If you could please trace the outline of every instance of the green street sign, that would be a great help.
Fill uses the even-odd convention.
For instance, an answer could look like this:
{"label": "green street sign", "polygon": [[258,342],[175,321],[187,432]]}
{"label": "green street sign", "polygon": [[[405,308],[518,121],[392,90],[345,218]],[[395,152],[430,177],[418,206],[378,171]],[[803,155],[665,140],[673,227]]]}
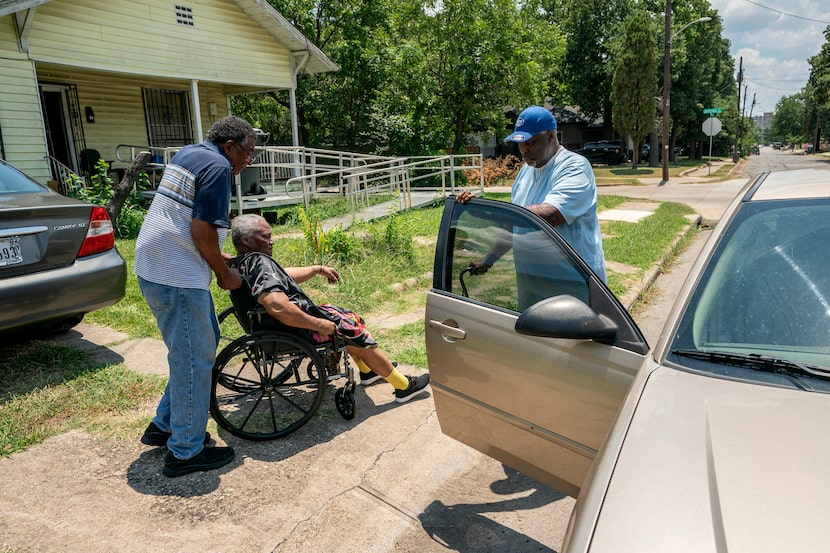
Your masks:
{"label": "green street sign", "polygon": [[706,114],[710,115],[719,114],[723,112],[723,108],[707,108],[703,109],[703,114]]}

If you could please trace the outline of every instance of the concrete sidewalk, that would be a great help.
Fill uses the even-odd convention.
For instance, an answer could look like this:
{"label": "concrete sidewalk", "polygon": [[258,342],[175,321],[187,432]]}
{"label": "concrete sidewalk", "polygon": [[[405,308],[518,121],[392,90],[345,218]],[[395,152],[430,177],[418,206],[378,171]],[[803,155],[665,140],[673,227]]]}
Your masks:
{"label": "concrete sidewalk", "polygon": [[[430,395],[402,405],[394,403],[390,385],[383,383],[357,390],[356,418],[350,422],[339,417],[329,396],[317,417],[288,438],[270,442],[244,442],[209,424],[217,443],[235,447],[237,460],[222,469],[170,479],[161,474],[164,450],[142,446],[138,438],[152,415],[153,404],[137,412],[115,414],[107,424],[134,425],[134,434],[122,442],[74,430],[0,461],[0,551],[167,552],[442,552],[503,552],[558,551],[574,501],[442,435]],[[166,349],[159,340],[128,340],[125,334],[83,323],[60,339],[65,343],[91,350],[105,362],[121,363],[138,372],[166,375]],[[708,219],[717,219],[743,180],[719,183],[688,181],[632,187],[602,187],[601,192],[658,200],[686,202]],[[683,263],[695,253],[693,247],[670,273],[657,278],[657,288],[668,291],[683,278]],[[646,336],[658,331],[666,306],[656,301],[643,318]],[[402,366],[403,373],[419,373],[415,367]]]}
{"label": "concrete sidewalk", "polygon": [[[238,458],[223,469],[171,479],[161,475],[164,449],[143,447],[138,440],[154,406],[122,416],[125,421],[145,417],[129,441],[112,441],[75,430],[0,461],[0,548],[16,551],[152,552],[303,551],[337,552],[556,551],[574,501],[442,435],[430,395],[403,405],[393,402],[391,387],[384,383],[357,390],[356,419],[347,422],[336,413],[330,396],[315,419],[288,438],[270,442],[245,442],[209,425],[217,443],[233,445]],[[166,348],[158,340],[125,340],[119,332],[83,323],[61,339],[64,343],[93,350],[109,362],[122,362],[136,371],[164,374]],[[417,374],[415,367],[402,366],[403,372]]]}

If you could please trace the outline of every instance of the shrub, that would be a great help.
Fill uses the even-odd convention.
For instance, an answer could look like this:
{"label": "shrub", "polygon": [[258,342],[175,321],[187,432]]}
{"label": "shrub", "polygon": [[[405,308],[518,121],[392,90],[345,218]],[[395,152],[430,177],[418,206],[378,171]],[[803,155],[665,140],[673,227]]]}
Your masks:
{"label": "shrub", "polygon": [[357,240],[347,233],[339,226],[326,232],[322,227],[319,220],[310,218],[303,207],[298,207],[298,215],[302,225],[307,248],[312,255],[315,262],[323,263],[332,258],[345,262],[354,260],[358,256],[359,246]]}
{"label": "shrub", "polygon": [[391,255],[402,257],[411,261],[414,256],[412,237],[403,227],[401,223],[401,217],[394,215],[389,218],[385,227],[382,242],[386,249]]}
{"label": "shrub", "polygon": [[[113,181],[109,176],[109,166],[104,160],[97,160],[94,173],[90,175],[90,182],[85,187],[82,180],[78,176],[72,175],[71,196],[105,208],[113,195]],[[137,237],[142,223],[146,214],[146,210],[142,205],[142,198],[135,187],[127,197],[114,223],[116,237],[120,239],[132,239]],[[137,185],[145,186],[149,180],[146,173],[142,172],[138,177]]]}
{"label": "shrub", "polygon": [[520,161],[515,155],[508,155],[500,158],[487,158],[483,160],[483,169],[473,168],[465,170],[464,173],[470,183],[478,183],[482,172],[485,186],[496,186],[500,181],[507,180],[512,180],[517,174],[520,165]]}

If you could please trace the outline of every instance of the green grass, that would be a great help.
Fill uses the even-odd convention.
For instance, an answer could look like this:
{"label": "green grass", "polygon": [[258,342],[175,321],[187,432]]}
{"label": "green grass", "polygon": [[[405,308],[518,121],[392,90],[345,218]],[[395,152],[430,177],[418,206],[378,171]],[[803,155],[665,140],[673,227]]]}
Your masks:
{"label": "green grass", "polygon": [[602,224],[604,232],[611,235],[603,240],[603,247],[606,259],[619,262],[642,269],[646,269],[654,265],[663,253],[667,246],[688,223],[684,216],[694,212],[689,208],[681,204],[663,203],[651,216],[647,217],[636,223],[617,221],[607,221]]}
{"label": "green grass", "polygon": [[424,342],[424,324],[422,320],[391,329],[384,329],[373,333],[373,337],[377,340],[384,352],[389,358],[405,364],[426,368],[427,364],[426,353]]}
{"label": "green grass", "polygon": [[[646,162],[638,164],[638,169],[632,169],[630,163],[613,166],[594,166],[593,168],[596,179],[598,185],[618,184],[639,185],[643,182],[639,179],[650,178],[662,178],[662,166],[650,167]],[[696,168],[707,162],[708,158],[704,160],[691,160],[687,158],[680,158],[673,162],[669,163],[669,178],[679,177],[681,173],[690,169]],[[725,179],[732,166],[730,165],[722,168],[712,174],[712,180]]]}
{"label": "green grass", "polygon": [[50,437],[74,428],[102,428],[100,417],[115,415],[141,407],[160,394],[164,386],[164,378],[136,374],[120,364],[106,366],[94,361],[90,353],[65,346],[33,341],[8,344],[0,347],[0,442],[0,456],[7,456]]}

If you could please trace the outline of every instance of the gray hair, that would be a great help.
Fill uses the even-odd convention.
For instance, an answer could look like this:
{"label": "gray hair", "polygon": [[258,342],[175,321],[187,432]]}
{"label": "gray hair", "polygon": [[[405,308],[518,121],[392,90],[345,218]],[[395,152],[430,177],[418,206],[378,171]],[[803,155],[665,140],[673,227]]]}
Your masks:
{"label": "gray hair", "polygon": [[241,251],[246,248],[243,243],[244,239],[254,235],[257,230],[257,226],[263,221],[268,222],[262,217],[255,214],[244,214],[234,217],[231,221],[231,240],[237,254],[246,253]]}
{"label": "gray hair", "polygon": [[215,122],[207,133],[206,138],[214,143],[221,144],[231,140],[241,145],[248,137],[256,137],[253,127],[246,121],[234,116],[227,116]]}

